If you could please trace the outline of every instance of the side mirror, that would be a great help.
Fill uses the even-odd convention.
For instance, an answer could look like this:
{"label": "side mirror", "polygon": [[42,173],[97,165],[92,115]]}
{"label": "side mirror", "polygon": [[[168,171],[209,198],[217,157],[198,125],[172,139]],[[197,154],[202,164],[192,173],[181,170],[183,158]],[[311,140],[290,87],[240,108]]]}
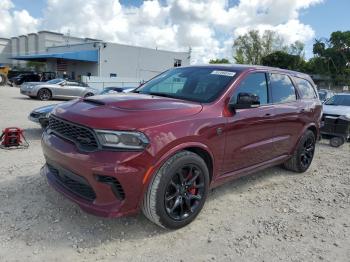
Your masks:
{"label": "side mirror", "polygon": [[235,102],[230,102],[229,104],[229,108],[234,111],[234,110],[239,109],[244,109],[255,108],[260,106],[260,100],[259,96],[255,95],[251,93],[239,93],[237,96],[237,101]]}

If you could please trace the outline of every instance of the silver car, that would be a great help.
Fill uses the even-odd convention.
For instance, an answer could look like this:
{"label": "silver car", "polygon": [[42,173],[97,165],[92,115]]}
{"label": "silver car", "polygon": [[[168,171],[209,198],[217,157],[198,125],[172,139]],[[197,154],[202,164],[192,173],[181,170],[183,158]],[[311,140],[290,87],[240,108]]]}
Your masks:
{"label": "silver car", "polygon": [[85,97],[92,96],[99,93],[99,90],[90,87],[86,84],[81,82],[62,79],[54,79],[47,82],[41,83],[34,82],[32,83],[26,83],[21,86],[20,90],[21,94],[34,98],[36,97],[41,100],[49,100],[53,98],[60,99],[71,99],[79,97]]}

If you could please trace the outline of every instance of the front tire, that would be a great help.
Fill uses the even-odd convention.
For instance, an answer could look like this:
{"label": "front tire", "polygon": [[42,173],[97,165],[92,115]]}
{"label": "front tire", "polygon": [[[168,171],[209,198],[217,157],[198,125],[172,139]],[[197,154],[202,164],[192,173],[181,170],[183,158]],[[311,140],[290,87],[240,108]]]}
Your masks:
{"label": "front tire", "polygon": [[172,156],[166,161],[153,178],[146,192],[143,200],[142,209],[145,216],[154,223],[164,228],[173,229],[178,229],[185,226],[193,221],[200,212],[205,202],[208,193],[209,185],[209,171],[203,159],[196,154],[188,151],[181,151]]}
{"label": "front tire", "polygon": [[37,94],[38,99],[42,101],[46,101],[51,99],[52,98],[52,94],[50,90],[45,88],[41,89],[40,89]]}
{"label": "front tire", "polygon": [[289,160],[284,163],[284,168],[295,172],[302,173],[306,171],[310,166],[314,156],[316,139],[314,134],[311,130],[307,130],[300,140],[295,151],[293,155]]}

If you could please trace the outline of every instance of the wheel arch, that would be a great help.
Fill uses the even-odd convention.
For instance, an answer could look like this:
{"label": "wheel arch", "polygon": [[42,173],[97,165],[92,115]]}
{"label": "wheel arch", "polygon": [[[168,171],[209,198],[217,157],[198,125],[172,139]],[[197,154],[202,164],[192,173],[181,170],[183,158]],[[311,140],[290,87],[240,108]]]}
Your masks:
{"label": "wheel arch", "polygon": [[139,200],[139,203],[142,203],[143,198],[148,187],[151,182],[157,173],[159,169],[170,157],[179,152],[186,150],[195,153],[201,157],[207,165],[210,179],[209,183],[211,183],[215,175],[214,169],[215,165],[215,159],[209,147],[204,144],[196,142],[187,143],[181,144],[173,148],[158,158],[158,161],[147,170],[144,176],[143,185],[143,191]]}
{"label": "wheel arch", "polygon": [[38,96],[38,95],[41,90],[45,90],[45,89],[49,91],[51,95],[52,98],[53,94],[53,93],[51,89],[46,87],[43,87],[39,88],[36,92],[36,96]]}
{"label": "wheel arch", "polygon": [[292,151],[291,152],[292,155],[295,150],[306,131],[310,130],[311,131],[314,133],[316,141],[318,140],[319,135],[319,131],[315,123],[310,123],[304,127],[300,133],[296,143],[295,144]]}

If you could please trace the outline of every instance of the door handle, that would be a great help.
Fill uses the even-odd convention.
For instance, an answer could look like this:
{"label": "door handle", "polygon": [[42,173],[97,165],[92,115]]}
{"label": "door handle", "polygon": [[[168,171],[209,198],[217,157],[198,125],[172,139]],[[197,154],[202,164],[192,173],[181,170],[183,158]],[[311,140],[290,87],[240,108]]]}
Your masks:
{"label": "door handle", "polygon": [[267,117],[271,116],[271,113],[267,113],[263,116]]}

